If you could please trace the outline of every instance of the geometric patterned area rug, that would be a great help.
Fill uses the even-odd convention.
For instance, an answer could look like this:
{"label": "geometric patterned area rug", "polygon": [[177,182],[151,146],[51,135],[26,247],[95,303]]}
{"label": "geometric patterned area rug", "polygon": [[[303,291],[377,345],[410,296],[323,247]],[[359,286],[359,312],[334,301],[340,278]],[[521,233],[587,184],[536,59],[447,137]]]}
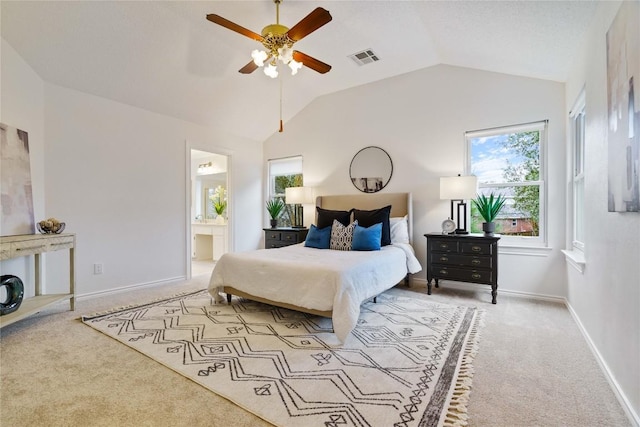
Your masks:
{"label": "geometric patterned area rug", "polygon": [[330,319],[234,298],[231,305],[215,304],[206,290],[84,317],[83,322],[205,387],[275,425],[335,427],[364,426],[461,426],[467,425],[466,406],[471,384],[472,360],[476,350],[481,315],[476,308],[441,304],[407,291],[393,289],[378,296],[377,302],[363,303],[358,324],[344,344],[340,343],[332,332]]}

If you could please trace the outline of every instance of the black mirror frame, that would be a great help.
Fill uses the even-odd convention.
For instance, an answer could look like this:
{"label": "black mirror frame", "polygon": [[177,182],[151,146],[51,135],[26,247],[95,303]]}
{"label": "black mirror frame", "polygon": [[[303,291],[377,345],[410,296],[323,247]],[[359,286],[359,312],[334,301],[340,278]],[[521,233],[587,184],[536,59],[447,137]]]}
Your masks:
{"label": "black mirror frame", "polygon": [[[382,190],[387,186],[391,179],[393,175],[393,162],[390,156],[387,151],[380,147],[376,146],[367,146],[358,151],[353,157],[350,163],[349,172],[349,176],[352,183],[358,190],[364,193],[375,193]],[[359,154],[368,149],[376,149],[382,151],[388,158],[391,169],[389,176],[386,180],[386,182],[383,182],[381,187],[376,189],[372,191],[368,191],[359,187],[354,181],[352,174],[352,170],[353,164]]]}

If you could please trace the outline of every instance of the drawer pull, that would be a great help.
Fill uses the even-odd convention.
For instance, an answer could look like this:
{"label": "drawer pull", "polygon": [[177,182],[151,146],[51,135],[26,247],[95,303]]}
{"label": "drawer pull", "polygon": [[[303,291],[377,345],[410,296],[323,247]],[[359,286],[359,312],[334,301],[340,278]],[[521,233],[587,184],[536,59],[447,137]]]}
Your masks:
{"label": "drawer pull", "polygon": [[473,252],[480,252],[482,249],[482,247],[478,246],[472,246],[472,248],[471,248]]}
{"label": "drawer pull", "polygon": [[481,275],[477,273],[472,273],[471,277],[474,279],[480,279],[481,277]]}
{"label": "drawer pull", "polygon": [[445,256],[439,258],[441,259],[438,260],[445,262],[449,260],[448,257],[443,257]]}
{"label": "drawer pull", "polygon": [[268,237],[271,239],[276,239],[277,237],[277,235],[276,234],[272,234]]}
{"label": "drawer pull", "polygon": [[16,251],[27,250],[36,249],[40,249],[45,247],[45,245],[38,245],[40,246],[35,246],[20,248],[16,248]]}
{"label": "drawer pull", "polygon": [[447,275],[448,273],[448,271],[446,270],[440,270],[439,273],[443,275]]}
{"label": "drawer pull", "polygon": [[292,236],[288,235],[286,235],[285,238],[287,240],[291,240],[292,238]]}
{"label": "drawer pull", "polygon": [[438,246],[443,249],[446,249],[450,246],[446,243],[442,243]]}
{"label": "drawer pull", "polygon": [[476,265],[480,265],[481,263],[482,262],[478,259],[473,259],[471,262],[471,264]]}

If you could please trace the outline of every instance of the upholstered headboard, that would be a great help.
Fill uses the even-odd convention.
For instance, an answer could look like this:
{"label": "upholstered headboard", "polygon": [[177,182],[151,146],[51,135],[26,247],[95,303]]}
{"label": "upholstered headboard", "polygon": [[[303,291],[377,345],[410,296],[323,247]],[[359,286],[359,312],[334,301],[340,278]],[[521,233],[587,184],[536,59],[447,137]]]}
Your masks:
{"label": "upholstered headboard", "polygon": [[409,238],[412,242],[412,197],[411,193],[387,193],[377,192],[379,193],[365,194],[339,195],[319,196],[316,199],[316,206],[326,209],[333,210],[349,210],[353,208],[361,210],[374,210],[388,205],[392,205],[390,217],[401,217],[407,215]]}

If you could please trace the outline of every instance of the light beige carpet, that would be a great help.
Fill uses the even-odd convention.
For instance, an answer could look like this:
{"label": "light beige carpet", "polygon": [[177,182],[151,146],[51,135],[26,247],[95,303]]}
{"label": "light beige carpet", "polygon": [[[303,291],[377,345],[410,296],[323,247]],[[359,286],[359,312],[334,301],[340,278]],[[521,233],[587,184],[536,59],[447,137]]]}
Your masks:
{"label": "light beige carpet", "polygon": [[[69,304],[59,304],[40,313],[0,329],[0,425],[15,427],[127,427],[131,426],[168,427],[267,427],[269,423],[146,356],[83,324],[77,317],[143,301],[150,301],[205,288],[210,276],[206,274],[186,281],[78,299],[75,312],[69,311]],[[491,305],[490,287],[478,286],[468,290],[455,289],[444,283],[428,297],[424,286],[413,286],[407,290],[413,294],[446,304],[475,306],[485,310],[480,347],[474,361],[475,372],[468,407],[469,427],[623,427],[632,425],[618,401],[570,313],[562,303],[538,300],[501,293],[497,305]]]}
{"label": "light beige carpet", "polygon": [[405,291],[393,289],[377,297],[377,303],[369,302],[363,304],[358,324],[343,345],[332,332],[331,320],[235,298],[232,304],[215,304],[206,290],[82,318],[86,324],[123,343],[272,423],[281,426],[462,426],[467,425],[466,405],[471,384],[472,360],[475,354],[480,316],[475,308],[438,303]]}

